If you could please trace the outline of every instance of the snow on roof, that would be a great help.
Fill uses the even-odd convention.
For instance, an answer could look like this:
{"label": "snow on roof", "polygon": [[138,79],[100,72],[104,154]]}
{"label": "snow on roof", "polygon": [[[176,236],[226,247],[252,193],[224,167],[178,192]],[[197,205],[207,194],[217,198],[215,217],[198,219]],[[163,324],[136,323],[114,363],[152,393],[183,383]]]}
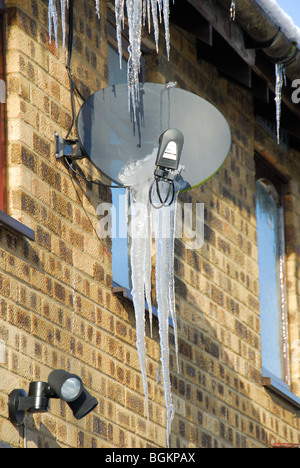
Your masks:
{"label": "snow on roof", "polygon": [[269,16],[275,24],[279,26],[288,39],[292,41],[297,43],[299,49],[300,47],[300,29],[295,24],[293,20],[278,4],[276,0],[256,0],[257,4],[259,4],[263,9]]}

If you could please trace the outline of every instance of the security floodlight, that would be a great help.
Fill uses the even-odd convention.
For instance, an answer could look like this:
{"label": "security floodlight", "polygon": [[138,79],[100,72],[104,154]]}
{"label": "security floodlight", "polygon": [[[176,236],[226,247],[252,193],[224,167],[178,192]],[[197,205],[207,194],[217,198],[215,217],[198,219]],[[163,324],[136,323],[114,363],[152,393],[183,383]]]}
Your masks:
{"label": "security floodlight", "polygon": [[[176,129],[169,129],[160,135],[159,140],[159,147],[156,162],[156,168],[154,174],[154,181],[151,186],[149,194],[150,202],[154,208],[160,208],[163,206],[169,206],[173,203],[175,196],[175,188],[174,181],[176,177],[184,142],[184,138],[182,132]],[[153,191],[154,185],[156,188],[156,196],[158,199],[158,204],[155,204],[153,198]]]}
{"label": "security floodlight", "polygon": [[14,389],[9,396],[9,418],[12,423],[18,425],[24,424],[28,413],[41,413],[49,411],[50,398],[59,398],[67,402],[74,416],[78,421],[91,412],[97,406],[98,401],[93,397],[89,393],[84,387],[82,381],[79,376],[67,372],[63,370],[53,370],[48,377],[48,383],[39,381],[30,383],[28,397],[23,389]]}

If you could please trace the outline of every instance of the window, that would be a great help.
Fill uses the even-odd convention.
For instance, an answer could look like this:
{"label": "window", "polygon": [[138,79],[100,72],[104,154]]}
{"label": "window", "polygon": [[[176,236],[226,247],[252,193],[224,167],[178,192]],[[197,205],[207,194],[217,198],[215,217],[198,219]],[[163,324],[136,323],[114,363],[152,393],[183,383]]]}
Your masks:
{"label": "window", "polygon": [[[112,226],[115,235],[112,239],[112,265],[113,279],[114,283],[127,289],[131,289],[130,280],[130,273],[128,249],[127,224],[125,213],[126,213],[126,189],[112,189],[112,203],[115,209],[116,216],[115,217],[116,226]],[[122,69],[120,69],[120,62],[119,55],[113,43],[109,43],[108,48],[109,86],[115,85],[127,82],[127,61],[123,56],[122,61]],[[122,231],[126,235],[119,236]],[[112,135],[112,138],[117,138],[117,136]],[[124,214],[124,216],[119,215]]]}
{"label": "window", "polygon": [[5,71],[5,59],[4,36],[5,32],[4,25],[4,0],[0,0],[0,209],[5,211],[5,189],[4,184],[5,162],[5,133],[6,125],[5,121],[6,111],[6,94]]}
{"label": "window", "polygon": [[285,181],[270,167],[263,160],[256,158],[256,207],[257,229],[259,276],[260,300],[262,363],[263,376],[273,378],[278,383],[287,385],[285,389],[289,389],[290,382],[288,340],[287,303],[285,261],[284,216],[284,207],[283,200]]}
{"label": "window", "polygon": [[7,215],[5,211],[7,210],[6,201],[5,170],[6,170],[5,162],[6,164],[6,81],[5,58],[5,0],[0,0],[0,224],[5,226],[12,231],[25,236],[32,240],[35,240],[35,234],[33,230],[23,225],[23,224]]}

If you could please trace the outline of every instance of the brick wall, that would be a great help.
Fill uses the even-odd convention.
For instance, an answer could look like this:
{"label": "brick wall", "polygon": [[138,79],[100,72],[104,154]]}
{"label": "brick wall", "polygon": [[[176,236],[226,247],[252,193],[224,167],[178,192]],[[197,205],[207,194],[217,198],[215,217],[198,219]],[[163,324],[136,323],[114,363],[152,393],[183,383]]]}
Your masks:
{"label": "brick wall", "polygon": [[[46,380],[52,368],[64,368],[80,375],[88,389],[99,401],[98,407],[80,422],[76,422],[67,405],[58,400],[51,402],[51,412],[28,418],[27,438],[29,447],[165,447],[165,414],[160,359],[158,328],[155,323],[153,340],[147,330],[148,375],[150,404],[150,420],[147,424],[142,382],[135,343],[135,323],[132,305],[112,295],[111,244],[96,237],[96,209],[100,202],[110,200],[109,191],[73,179],[64,166],[55,160],[54,130],[65,136],[72,121],[69,84],[61,47],[58,52],[48,39],[47,2],[40,0],[7,0],[8,172],[8,213],[36,231],[36,242],[31,242],[0,227],[0,422],[0,440],[16,447],[24,445],[22,430],[14,427],[8,420],[8,395],[14,387],[27,389],[32,380]],[[181,87],[198,94],[215,104],[227,118],[232,130],[233,144],[228,160],[216,176],[198,188],[181,196],[181,201],[205,202],[205,244],[199,251],[188,250],[182,241],[176,241],[176,300],[178,313],[180,374],[176,372],[174,347],[171,354],[171,375],[176,414],[172,427],[171,447],[267,447],[273,440],[300,443],[299,423],[294,408],[261,386],[261,371],[258,270],[256,238],[254,150],[262,151],[290,180],[287,202],[289,317],[292,340],[299,339],[298,292],[300,279],[298,270],[300,171],[296,152],[285,153],[255,124],[251,94],[218,75],[216,70],[204,62],[197,63],[194,39],[172,27],[171,61],[167,61],[162,44],[159,56],[150,53],[146,58],[147,80],[157,82],[177,81]],[[72,68],[79,87],[85,97],[105,86],[108,79],[106,24],[106,8],[103,0],[100,22],[94,14],[94,0],[76,1],[74,51]],[[299,365],[293,363],[293,390],[300,396]],[[82,160],[81,165],[92,177],[90,165]],[[81,104],[79,97],[76,103],[77,112]]]}

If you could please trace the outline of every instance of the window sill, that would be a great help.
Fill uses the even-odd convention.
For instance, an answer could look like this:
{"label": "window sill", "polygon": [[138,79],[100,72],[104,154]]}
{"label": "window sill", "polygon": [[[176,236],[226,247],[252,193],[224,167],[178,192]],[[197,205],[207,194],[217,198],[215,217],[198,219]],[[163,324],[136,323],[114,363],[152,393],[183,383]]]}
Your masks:
{"label": "window sill", "polygon": [[[117,284],[118,283],[113,282],[113,293],[118,296],[128,301],[129,302],[133,305],[133,298],[130,290]],[[158,318],[158,311],[156,307],[152,306],[152,314],[156,317]],[[145,300],[145,309],[149,314],[149,308],[147,303]],[[173,327],[173,322],[171,318],[169,318],[169,325]]]}
{"label": "window sill", "polygon": [[11,217],[1,210],[0,211],[0,226],[2,225],[4,226],[15,233],[20,234],[28,238],[33,241],[35,240],[35,232],[31,229],[24,225],[18,221]]}
{"label": "window sill", "polygon": [[300,409],[300,398],[293,394],[289,389],[288,385],[283,382],[279,379],[274,376],[263,370],[262,385],[275,393],[289,403],[298,409]]}
{"label": "window sill", "polygon": [[[133,298],[130,290],[125,287],[120,286],[120,285],[115,282],[113,282],[113,293],[118,296],[121,297],[126,300],[132,304],[133,304]],[[156,316],[158,316],[157,309],[154,307],[152,307],[153,314]],[[145,310],[149,312],[149,308],[147,303],[145,300]]]}

